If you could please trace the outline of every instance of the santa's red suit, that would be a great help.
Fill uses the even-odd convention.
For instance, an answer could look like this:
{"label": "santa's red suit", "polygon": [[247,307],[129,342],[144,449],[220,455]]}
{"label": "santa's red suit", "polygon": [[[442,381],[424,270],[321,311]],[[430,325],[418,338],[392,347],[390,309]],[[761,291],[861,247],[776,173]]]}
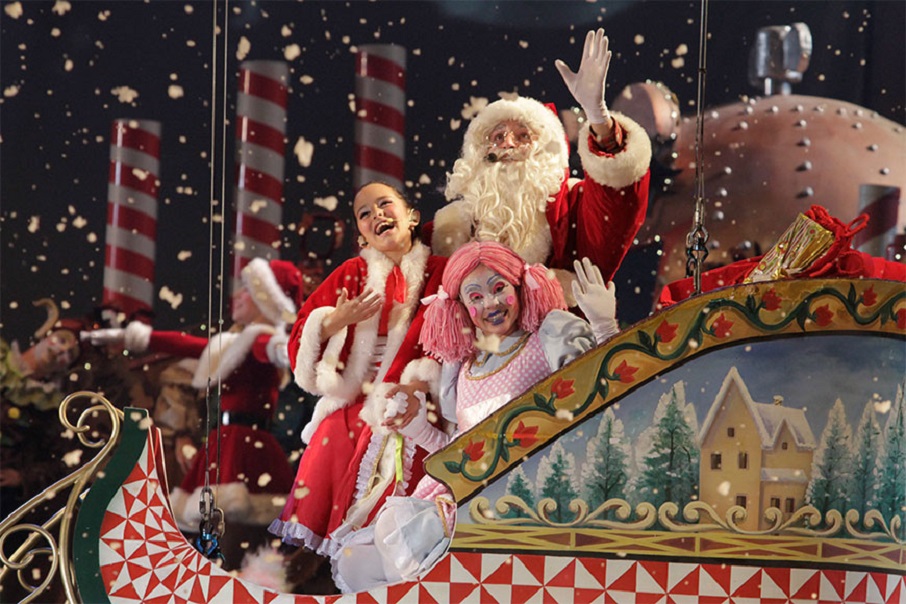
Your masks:
{"label": "santa's red suit", "polygon": [[170,497],[175,519],[182,530],[198,533],[201,514],[199,509],[200,491],[205,485],[205,472],[209,472],[208,482],[214,489],[216,506],[222,509],[227,520],[253,525],[267,525],[279,510],[273,502],[281,499],[292,485],[292,470],[279,443],[268,430],[278,394],[281,378],[275,362],[274,346],[286,341],[273,325],[252,324],[237,332],[225,332],[208,339],[170,331],[154,331],[142,323],[131,323],[126,329],[126,345],[133,350],[147,350],[200,359],[192,386],[201,389],[220,383],[220,439],[216,428],[208,436],[208,456],[203,450],[197,453],[192,466],[180,485],[171,492]]}
{"label": "santa's red suit", "polygon": [[[362,521],[367,520],[389,494],[408,494],[423,474],[422,453],[410,441],[397,442],[397,436],[379,429],[386,403],[386,394],[395,384],[421,380],[435,388],[439,381],[440,364],[425,356],[418,342],[425,307],[419,299],[437,292],[446,259],[430,255],[430,249],[417,241],[398,266],[378,251],[368,248],[333,271],[303,305],[290,335],[289,354],[296,381],[305,390],[322,396],[302,437],[308,444],[303,454],[292,490],[282,514],[271,525],[270,530],[288,543],[305,546],[320,553],[332,552],[331,532],[344,521],[351,505],[368,503]],[[370,288],[384,297],[383,311],[359,323],[345,328],[321,343],[322,320],[334,310],[342,288],[346,289],[350,300]],[[401,475],[381,471],[383,454],[401,457]]]}
{"label": "santa's red suit", "polygon": [[[449,177],[446,195],[450,203],[436,213],[430,229],[430,244],[436,253],[447,256],[471,239],[500,241],[513,249],[529,263],[545,263],[549,268],[571,271],[573,260],[588,256],[600,269],[606,281],[612,278],[644,221],[647,205],[651,148],[647,133],[628,117],[614,112],[615,132],[608,151],[600,148],[586,125],[580,130],[578,151],[585,174],[583,180],[567,179],[569,150],[564,128],[553,109],[529,98],[518,97],[512,100],[502,99],[488,105],[471,123],[465,135],[462,154]],[[547,183],[534,200],[521,193],[506,202],[533,205],[535,212],[544,214],[544,219],[509,234],[502,229],[482,229],[490,212],[475,198],[482,194],[471,188],[471,183],[489,170],[519,170],[518,162],[506,167],[488,160],[488,134],[498,124],[508,119],[524,123],[535,135],[532,155],[546,157],[519,182],[505,185],[491,195],[504,198],[506,191],[526,181],[543,181]]]}

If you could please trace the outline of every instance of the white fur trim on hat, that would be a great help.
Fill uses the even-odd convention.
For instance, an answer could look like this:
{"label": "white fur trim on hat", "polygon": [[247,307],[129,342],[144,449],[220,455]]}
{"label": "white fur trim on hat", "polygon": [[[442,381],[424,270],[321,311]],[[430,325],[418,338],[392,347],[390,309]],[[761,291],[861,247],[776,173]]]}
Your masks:
{"label": "white fur trim on hat", "polygon": [[580,131],[578,149],[583,168],[590,178],[601,184],[614,189],[621,189],[637,182],[645,175],[649,168],[651,157],[651,144],[647,133],[636,122],[621,114],[615,112],[611,115],[622,126],[624,133],[624,148],[613,155],[598,155],[589,149],[589,124],[585,124]]}
{"label": "white fur trim on hat", "polygon": [[294,317],[297,309],[295,304],[286,294],[278,282],[267,260],[260,258],[253,258],[241,271],[242,283],[250,293],[254,303],[270,322],[274,324],[282,323]]}
{"label": "white fur trim on hat", "polygon": [[124,333],[124,344],[127,350],[134,352],[147,352],[150,342],[150,338],[152,331],[152,327],[139,321],[132,321],[126,327]]}
{"label": "white fur trim on hat", "polygon": [[467,159],[477,155],[485,155],[487,148],[487,138],[491,130],[502,121],[515,120],[523,122],[537,137],[536,144],[549,153],[557,154],[564,169],[568,168],[569,152],[565,130],[558,116],[541,102],[528,97],[517,97],[513,100],[501,99],[487,105],[471,122],[464,137],[462,156]]}

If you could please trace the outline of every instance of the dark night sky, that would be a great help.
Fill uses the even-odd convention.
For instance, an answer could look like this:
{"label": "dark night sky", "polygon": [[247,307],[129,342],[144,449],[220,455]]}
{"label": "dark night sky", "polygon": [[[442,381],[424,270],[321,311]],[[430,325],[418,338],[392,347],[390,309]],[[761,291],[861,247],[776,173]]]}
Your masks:
{"label": "dark night sky", "polygon": [[[316,209],[315,200],[336,196],[338,214],[346,219],[352,180],[354,117],[349,102],[354,90],[354,47],[370,43],[396,43],[407,48],[406,178],[428,218],[441,203],[445,172],[456,158],[465,126],[459,113],[472,97],[496,98],[499,92],[516,92],[568,107],[573,101],[552,64],[559,57],[576,69],[586,30],[603,25],[608,32],[614,54],[608,79],[608,100],[627,84],[648,79],[664,81],[680,96],[684,116],[695,113],[700,4],[686,1],[514,2],[420,1],[406,2],[272,1],[244,2],[136,1],[3,2],[0,14],[0,320],[4,339],[26,341],[44,317],[30,302],[51,295],[70,316],[88,313],[101,300],[110,123],[117,118],[156,119],[163,123],[155,292],[165,287],[183,297],[179,306],[155,299],[156,327],[177,328],[205,322],[208,310],[209,204],[221,191],[220,165],[232,174],[232,146],[217,144],[224,134],[221,114],[212,121],[212,107],[231,121],[241,38],[249,43],[246,59],[284,60],[287,47],[300,51],[291,61],[284,218],[284,258],[299,259],[299,237],[294,231],[303,211]],[[706,106],[715,106],[759,93],[746,81],[749,49],[758,27],[805,22],[815,42],[811,65],[794,92],[855,102],[901,124],[906,122],[906,41],[906,3],[899,1],[848,2],[726,1],[710,3]],[[291,153],[300,137],[315,145],[311,163],[303,166]],[[139,94],[132,102],[123,102],[112,90],[125,85]],[[214,49],[215,21],[226,35]],[[226,178],[226,202],[232,200],[232,183]],[[181,86],[184,95],[171,97],[171,85]],[[226,141],[235,135],[227,122]],[[214,15],[215,5],[229,16]],[[227,236],[233,222],[227,212]]]}

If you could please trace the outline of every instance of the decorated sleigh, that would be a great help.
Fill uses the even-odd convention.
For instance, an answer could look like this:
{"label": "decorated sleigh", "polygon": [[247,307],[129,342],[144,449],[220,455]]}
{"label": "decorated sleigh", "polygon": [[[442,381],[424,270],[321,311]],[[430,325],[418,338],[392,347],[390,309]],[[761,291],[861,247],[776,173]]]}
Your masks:
{"label": "decorated sleigh", "polygon": [[[17,574],[29,591],[24,601],[46,601],[45,587],[59,581],[69,602],[104,602],[735,602],[897,603],[906,601],[906,544],[903,519],[906,494],[906,406],[903,368],[906,364],[906,289],[896,281],[839,279],[778,281],[729,287],[696,296],[647,318],[554,374],[428,459],[427,470],[450,487],[459,505],[451,548],[435,567],[415,581],[342,597],[280,594],[230,575],[199,553],[177,529],[169,506],[159,433],[142,410],[120,412],[104,399],[93,397],[113,420],[108,442],[89,463],[54,488],[73,486],[65,508],[42,526],[23,523],[18,511],[0,525],[4,575]],[[15,552],[4,546],[13,532],[29,536]],[[31,568],[41,560],[52,562],[39,583]],[[70,404],[93,395],[79,392],[64,403],[61,419]]]}

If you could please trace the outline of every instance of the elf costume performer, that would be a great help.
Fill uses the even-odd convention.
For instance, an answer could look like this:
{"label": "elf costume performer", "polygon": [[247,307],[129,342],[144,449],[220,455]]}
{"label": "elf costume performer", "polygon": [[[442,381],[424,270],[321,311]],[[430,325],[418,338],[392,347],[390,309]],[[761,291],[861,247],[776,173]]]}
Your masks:
{"label": "elf costume performer", "polygon": [[[242,286],[233,297],[232,312],[234,328],[208,339],[174,331],[157,331],[142,322],[132,322],[124,329],[111,329],[88,332],[87,337],[94,343],[122,342],[128,350],[135,352],[154,351],[181,357],[200,358],[191,385],[199,389],[220,387],[220,409],[219,426],[208,435],[208,455],[199,450],[190,471],[169,496],[177,524],[185,532],[198,532],[201,519],[199,503],[207,472],[209,485],[214,487],[215,505],[223,510],[227,526],[225,537],[245,534],[236,526],[257,527],[260,542],[267,537],[266,527],[280,508],[276,504],[292,486],[292,471],[285,454],[269,429],[281,381],[281,368],[288,366],[286,323],[294,317],[301,292],[302,276],[293,263],[255,258],[241,272]],[[226,551],[227,564],[238,566],[238,561]]]}
{"label": "elf costume performer", "polygon": [[418,241],[414,231],[420,217],[400,192],[383,183],[368,183],[357,192],[353,206],[362,248],[360,255],[338,266],[303,304],[290,337],[289,354],[296,381],[304,390],[322,396],[301,436],[307,444],[284,511],[269,529],[288,543],[326,555],[335,549],[330,533],[345,520],[364,526],[387,496],[407,494],[423,475],[423,450],[417,455],[413,442],[393,434],[381,425],[390,398],[403,391],[415,400],[414,391],[436,392],[441,365],[424,355],[418,340],[425,310],[419,299],[437,292],[446,259],[432,256],[429,248]]}
{"label": "elf costume performer", "polygon": [[609,113],[604,101],[606,77],[611,55],[602,29],[588,32],[578,73],[559,60],[555,64],[570,92],[585,112],[586,120],[580,131],[578,151],[584,172],[584,179],[568,179],[569,145],[564,129],[553,107],[525,97],[497,100],[481,110],[466,131],[461,155],[449,176],[445,194],[449,203],[436,213],[430,228],[430,243],[435,253],[447,256],[470,240],[497,241],[508,246],[530,263],[543,263],[556,271],[571,306],[576,303],[570,299],[573,262],[586,256],[601,270],[604,280],[611,280],[644,221],[647,207],[651,145],[646,131],[628,117]]}

